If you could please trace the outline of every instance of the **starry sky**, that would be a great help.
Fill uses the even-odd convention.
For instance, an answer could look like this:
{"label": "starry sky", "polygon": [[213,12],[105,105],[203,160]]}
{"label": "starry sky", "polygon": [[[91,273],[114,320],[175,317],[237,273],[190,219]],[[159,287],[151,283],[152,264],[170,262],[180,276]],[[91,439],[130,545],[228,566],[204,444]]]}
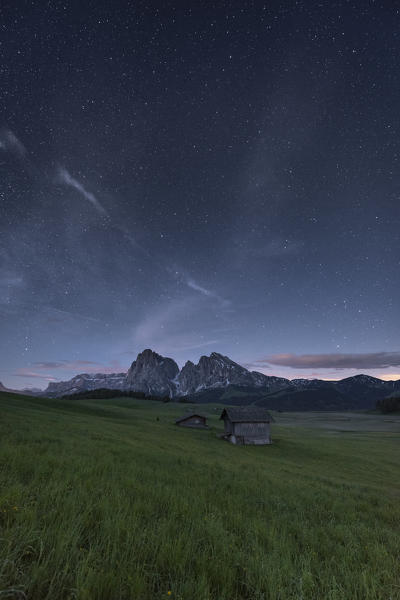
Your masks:
{"label": "starry sky", "polygon": [[280,376],[337,379],[360,372],[400,379],[400,175],[399,168],[400,146],[400,7],[395,1],[298,0],[191,2],[26,2],[3,1],[0,8],[0,379],[9,388],[45,387],[49,381],[65,380],[80,372],[120,372],[126,370],[139,351],[149,347],[182,363],[217,350],[249,368]]}

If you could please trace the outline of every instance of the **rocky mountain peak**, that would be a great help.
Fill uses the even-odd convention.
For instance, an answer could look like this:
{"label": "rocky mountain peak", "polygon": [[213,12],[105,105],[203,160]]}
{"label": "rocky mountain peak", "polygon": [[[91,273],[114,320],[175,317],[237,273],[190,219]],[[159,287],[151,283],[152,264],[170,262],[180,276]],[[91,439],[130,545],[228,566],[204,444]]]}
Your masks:
{"label": "rocky mountain peak", "polygon": [[224,364],[229,365],[236,367],[238,367],[244,369],[239,364],[234,362],[233,360],[228,357],[216,352],[212,352],[209,357],[203,357],[211,360],[216,361]]}
{"label": "rocky mountain peak", "polygon": [[210,357],[206,357],[206,358],[215,359],[221,360],[229,362],[233,362],[230,358],[221,354],[217,352],[212,352],[210,355]]}
{"label": "rocky mountain peak", "polygon": [[174,381],[179,372],[179,367],[173,359],[162,356],[150,349],[146,349],[137,356],[127,373],[126,380],[126,387],[131,390],[144,392],[148,394],[157,395],[166,395],[171,396],[175,395],[176,387]]}
{"label": "rocky mountain peak", "polygon": [[242,367],[227,357],[214,351],[209,356],[202,356],[196,366],[189,360],[183,367],[177,379],[178,383],[178,394],[183,395],[193,394],[203,389],[218,387],[224,387],[230,384],[235,383],[242,385],[252,385],[252,376],[248,370]]}

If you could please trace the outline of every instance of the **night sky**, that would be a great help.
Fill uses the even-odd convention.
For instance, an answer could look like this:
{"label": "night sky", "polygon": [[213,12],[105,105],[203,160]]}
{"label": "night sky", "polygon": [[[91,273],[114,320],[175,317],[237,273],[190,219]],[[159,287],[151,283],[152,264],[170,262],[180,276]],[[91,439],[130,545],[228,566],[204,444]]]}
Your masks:
{"label": "night sky", "polygon": [[139,351],[149,347],[182,363],[216,350],[253,369],[289,377],[319,377],[336,379],[360,372],[400,379],[400,171],[400,14],[398,2],[365,0],[351,1],[187,2],[96,2],[1,2],[0,13],[0,380],[10,388],[45,387],[48,381],[67,379],[80,372],[118,372],[126,370]]}

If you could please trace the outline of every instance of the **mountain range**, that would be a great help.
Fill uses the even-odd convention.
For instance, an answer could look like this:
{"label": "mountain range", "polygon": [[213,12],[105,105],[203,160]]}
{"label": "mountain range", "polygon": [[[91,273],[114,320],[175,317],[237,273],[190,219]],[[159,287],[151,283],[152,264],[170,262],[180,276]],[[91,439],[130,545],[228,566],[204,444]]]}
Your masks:
{"label": "mountain range", "polygon": [[34,395],[38,395],[41,394],[42,390],[38,388],[26,388],[19,390],[12,389],[5,387],[0,381],[0,392],[4,392],[18,394]]}
{"label": "mountain range", "polygon": [[101,388],[142,392],[155,396],[167,396],[172,399],[188,399],[195,402],[218,402],[228,404],[254,404],[277,410],[325,410],[364,409],[375,408],[376,401],[395,393],[400,393],[400,381],[386,381],[366,375],[358,375],[337,381],[298,379],[291,380],[248,370],[227,357],[215,352],[208,356],[202,356],[197,364],[188,360],[181,370],[174,360],[160,355],[147,348],[137,356],[127,373],[105,374],[80,374],[65,382],[51,382],[42,394],[48,397],[57,397]]}

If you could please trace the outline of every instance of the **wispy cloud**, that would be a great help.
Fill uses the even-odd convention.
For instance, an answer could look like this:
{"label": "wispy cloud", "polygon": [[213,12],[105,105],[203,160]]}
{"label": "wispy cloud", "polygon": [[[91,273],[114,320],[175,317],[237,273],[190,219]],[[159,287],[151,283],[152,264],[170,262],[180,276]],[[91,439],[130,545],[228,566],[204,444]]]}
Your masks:
{"label": "wispy cloud", "polygon": [[98,368],[102,366],[101,364],[92,361],[84,360],[80,360],[70,361],[65,360],[61,361],[35,362],[31,364],[36,369],[42,369],[46,370],[50,369],[72,369],[70,370],[78,369],[95,366]]}
{"label": "wispy cloud", "polygon": [[184,298],[179,300],[173,300],[154,309],[135,327],[133,338],[136,343],[140,346],[144,344],[151,344],[155,346],[161,344],[170,337],[171,333],[175,332],[182,327],[183,316],[193,315],[197,311],[199,307],[198,303],[189,299]]}
{"label": "wispy cloud", "polygon": [[109,213],[94,194],[86,189],[82,183],[72,176],[66,168],[60,167],[57,173],[57,181],[62,183],[76,190],[82,196],[91,203],[98,213],[109,218],[109,225],[123,234],[125,238],[134,248],[139,250],[156,263],[155,258],[151,255],[149,251],[138,243],[131,230],[122,224],[112,220]]}
{"label": "wispy cloud", "polygon": [[190,288],[196,291],[204,296],[217,300],[222,307],[227,307],[231,305],[231,301],[221,297],[217,293],[202,286],[197,283],[192,279],[186,279],[186,285]]}
{"label": "wispy cloud", "polygon": [[24,282],[22,277],[18,275],[9,272],[5,272],[0,270],[0,287],[13,288],[22,286]]}
{"label": "wispy cloud", "polygon": [[0,130],[0,148],[6,151],[9,151],[17,155],[22,158],[26,155],[26,148],[18,138],[11,130],[7,129]]}
{"label": "wispy cloud", "polygon": [[86,360],[76,359],[78,360],[43,361],[41,362],[35,362],[31,365],[35,371],[46,370],[59,370],[77,373],[81,372],[92,373],[109,373],[120,372],[126,370],[118,361],[112,361],[107,365],[97,362]]}
{"label": "wispy cloud", "polygon": [[209,290],[199,285],[195,282],[192,280],[188,280],[187,283],[188,287],[197,291],[206,296],[213,297],[215,297],[215,294]]}
{"label": "wispy cloud", "polygon": [[174,356],[178,353],[219,343],[215,336],[204,336],[202,331],[198,331],[196,326],[197,318],[202,319],[204,314],[208,315],[207,303],[198,295],[191,294],[177,299],[171,300],[152,309],[134,328],[130,342],[130,347],[140,350],[144,347],[149,347],[161,353]]}
{"label": "wispy cloud", "polygon": [[101,320],[91,316],[69,311],[59,309],[52,306],[45,306],[45,319],[49,322],[55,322],[84,321],[88,321],[96,323],[101,323]]}
{"label": "wispy cloud", "polygon": [[256,362],[261,367],[267,367],[271,364],[299,369],[377,369],[400,366],[400,351],[394,352],[358,353],[351,353],[341,354],[337,353],[327,354],[305,354],[301,355],[291,354],[277,354],[268,356]]}
{"label": "wispy cloud", "polygon": [[104,216],[108,216],[108,213],[94,194],[86,189],[83,185],[68,172],[68,170],[61,166],[58,171],[58,180],[66,185],[67,185],[78,191],[83,197],[91,203],[98,212]]}
{"label": "wispy cloud", "polygon": [[[42,379],[45,381],[59,381],[62,379],[68,379],[80,373],[94,374],[99,373],[107,374],[127,372],[127,367],[122,365],[117,361],[111,361],[108,365],[87,360],[74,360],[70,361],[64,360],[60,361],[50,361],[34,362],[28,367],[23,367],[17,368],[13,374],[13,377],[30,379],[28,378]],[[57,376],[50,373],[56,371]]]}
{"label": "wispy cloud", "polygon": [[49,382],[54,381],[58,381],[58,379],[48,374],[43,373],[39,373],[33,370],[31,370],[27,368],[19,368],[12,374],[14,377],[23,378],[28,378],[26,379],[35,378],[41,379]]}

